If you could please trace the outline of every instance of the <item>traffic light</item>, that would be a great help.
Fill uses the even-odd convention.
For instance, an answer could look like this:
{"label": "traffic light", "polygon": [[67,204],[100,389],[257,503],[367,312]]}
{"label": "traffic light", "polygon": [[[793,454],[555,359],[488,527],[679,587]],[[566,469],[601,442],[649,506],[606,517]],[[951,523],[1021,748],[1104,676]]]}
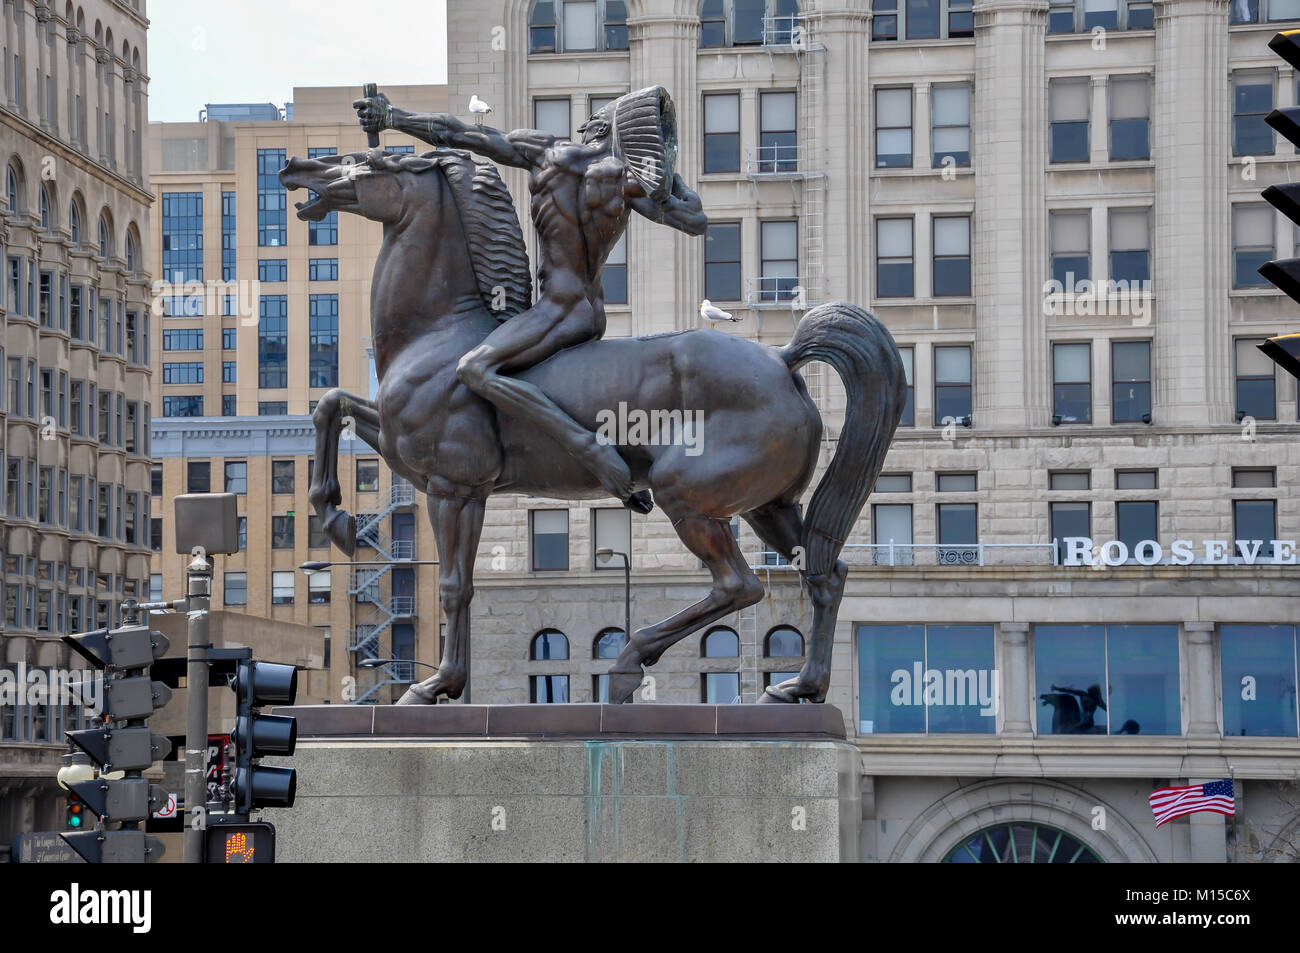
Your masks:
{"label": "traffic light", "polygon": [[[148,717],[171,698],[171,689],[148,676],[153,661],[165,653],[170,643],[165,636],[140,624],[127,624],[120,628],[67,636],[62,640],[102,673],[90,687],[96,700],[98,727],[64,732],[70,742],[87,755],[97,768],[98,777],[66,784],[72,800],[63,839],[88,862],[143,862],[160,860],[165,850],[160,840],[146,835],[140,825],[167,800],[166,792],[144,779],[142,772],[171,751],[171,743],[164,737],[149,732]],[[93,812],[102,822],[90,830],[86,811]]]}
{"label": "traffic light", "polygon": [[236,750],[232,789],[235,798],[234,813],[246,816],[259,807],[292,807],[296,790],[296,772],[291,768],[264,766],[257,762],[264,755],[293,755],[296,742],[296,722],[293,717],[263,714],[257,709],[268,704],[292,705],[296,697],[297,674],[295,666],[249,660],[240,661],[231,684],[237,699],[236,721],[230,739]]}

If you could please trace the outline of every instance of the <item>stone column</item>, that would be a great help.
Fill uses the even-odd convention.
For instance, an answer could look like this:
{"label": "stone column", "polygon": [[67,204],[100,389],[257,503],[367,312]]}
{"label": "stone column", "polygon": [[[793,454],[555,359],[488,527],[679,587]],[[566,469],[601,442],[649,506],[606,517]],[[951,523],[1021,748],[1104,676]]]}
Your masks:
{"label": "stone column", "polygon": [[1213,622],[1193,621],[1183,623],[1188,682],[1187,687],[1188,708],[1187,735],[1218,738],[1220,734],[1217,713],[1212,637],[1215,626]]}
{"label": "stone column", "polygon": [[1155,366],[1162,368],[1156,382],[1155,411],[1158,423],[1185,427],[1233,423],[1230,375],[1233,361],[1228,326],[1230,213],[1228,201],[1229,117],[1227,0],[1155,0],[1155,63],[1152,114],[1156,187],[1155,224],[1153,241],[1155,313]]}
{"label": "stone column", "polygon": [[19,84],[18,77],[13,76],[14,58],[19,48],[17,25],[10,11],[0,6],[0,13],[3,17],[6,40],[6,47],[9,52],[9,61],[3,64],[3,75],[9,76],[10,80],[7,90],[7,108],[12,112],[19,112],[20,108],[16,92]]}
{"label": "stone column", "polygon": [[51,16],[49,7],[43,3],[38,3],[35,8],[37,61],[35,101],[37,112],[36,121],[42,130],[52,133],[51,115],[53,111],[51,103],[47,101],[47,92],[52,95],[56,85],[52,82],[47,85],[46,77],[51,71],[49,47],[46,41],[46,33]]}
{"label": "stone column", "polygon": [[95,89],[95,103],[96,129],[92,138],[99,163],[113,168],[109,144],[105,133],[108,123],[107,119],[111,103],[108,94],[109,82],[108,78],[111,67],[111,56],[107,48],[95,47],[94,57],[97,65]]}
{"label": "stone column", "polygon": [[1107,104],[1107,76],[1094,74],[1091,78],[1090,137],[1090,158],[1093,163],[1104,163],[1109,161],[1109,118]]}
{"label": "stone column", "polygon": [[1032,678],[1028,665],[1028,622],[1002,622],[999,626],[1001,641],[1001,700],[1003,717],[1002,736],[1032,736],[1033,732],[1031,700],[1033,696]]}
{"label": "stone column", "polygon": [[78,48],[81,33],[73,24],[68,24],[65,29],[66,49],[65,55],[66,67],[66,117],[64,121],[65,135],[66,140],[76,146],[79,142],[79,130],[77,112],[77,102],[79,93]]}
{"label": "stone column", "polygon": [[132,67],[124,65],[122,69],[123,97],[121,129],[122,127],[122,141],[123,171],[133,180],[138,177],[134,144],[135,100],[136,86],[135,88],[136,72]]}
{"label": "stone column", "polygon": [[1021,428],[1048,425],[1049,403],[1044,285],[1047,276],[1045,186],[1047,115],[1044,46],[1047,0],[976,0],[976,56],[972,159],[975,181],[974,289],[979,320],[976,328],[974,418],[979,428]]}
{"label": "stone column", "polygon": [[[1221,864],[1227,862],[1226,816],[1211,812],[1201,812],[1189,815],[1190,851],[1190,862]],[[1203,783],[1220,779],[1214,778],[1190,779],[1189,784]]]}

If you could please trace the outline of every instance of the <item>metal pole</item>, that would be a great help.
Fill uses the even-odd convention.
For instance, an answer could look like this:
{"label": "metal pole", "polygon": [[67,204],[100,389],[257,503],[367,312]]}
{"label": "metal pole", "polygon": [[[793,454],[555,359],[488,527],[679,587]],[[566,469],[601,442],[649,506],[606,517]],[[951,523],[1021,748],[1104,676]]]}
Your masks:
{"label": "metal pole", "polygon": [[624,560],[625,576],[625,638],[630,642],[632,634],[630,623],[630,555],[625,553],[621,554]]}
{"label": "metal pole", "polygon": [[211,565],[202,553],[196,554],[187,571],[188,658],[187,681],[187,721],[186,726],[184,863],[204,863],[206,817],[206,769],[208,738],[208,694],[209,660],[208,616],[210,599]]}

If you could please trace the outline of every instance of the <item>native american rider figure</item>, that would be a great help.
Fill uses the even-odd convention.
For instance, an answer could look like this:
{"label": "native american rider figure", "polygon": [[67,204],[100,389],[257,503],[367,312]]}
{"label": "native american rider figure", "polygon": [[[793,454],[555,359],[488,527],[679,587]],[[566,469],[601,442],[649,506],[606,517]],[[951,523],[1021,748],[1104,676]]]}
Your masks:
{"label": "native american rider figure", "polygon": [[699,198],[672,169],[676,151],[675,115],[671,99],[662,87],[650,87],[607,104],[578,128],[583,140],[576,143],[539,130],[502,131],[486,126],[468,125],[448,114],[416,114],[395,107],[381,94],[354,102],[365,132],[393,129],[437,146],[465,149],[504,165],[528,170],[532,219],[538,235],[540,298],[532,308],[508,318],[460,361],[456,374],[465,385],[503,412],[540,427],[587,467],[609,493],[635,511],[649,512],[653,506],[648,491],[636,492],[630,470],[614,446],[600,442],[534,386],[510,375],[538,364],[562,350],[603,336],[606,326],[601,275],[607,255],[623,235],[631,211],[694,236],[705,234],[707,223]]}

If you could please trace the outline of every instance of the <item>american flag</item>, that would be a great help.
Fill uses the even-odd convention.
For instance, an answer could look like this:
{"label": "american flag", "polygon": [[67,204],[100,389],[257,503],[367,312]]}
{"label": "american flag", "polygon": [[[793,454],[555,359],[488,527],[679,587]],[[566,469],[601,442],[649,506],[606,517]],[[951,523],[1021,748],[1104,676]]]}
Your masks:
{"label": "american flag", "polygon": [[1229,816],[1234,814],[1235,799],[1232,780],[1226,779],[1200,784],[1158,789],[1150,795],[1149,800],[1157,827],[1172,819],[1201,811],[1209,811]]}

